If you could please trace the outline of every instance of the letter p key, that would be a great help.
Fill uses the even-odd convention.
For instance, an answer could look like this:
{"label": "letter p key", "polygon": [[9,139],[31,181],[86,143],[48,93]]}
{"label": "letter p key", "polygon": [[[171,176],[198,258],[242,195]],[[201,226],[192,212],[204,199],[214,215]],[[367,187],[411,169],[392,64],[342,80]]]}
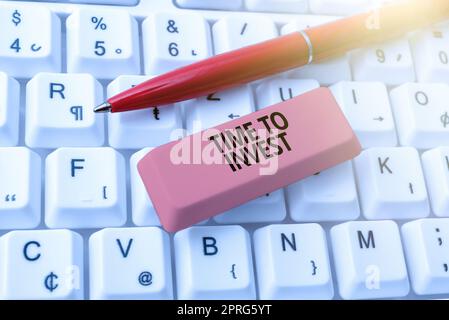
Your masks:
{"label": "letter p key", "polygon": [[75,121],[82,121],[83,119],[83,107],[81,106],[74,106],[70,107],[70,113],[74,115],[75,119]]}

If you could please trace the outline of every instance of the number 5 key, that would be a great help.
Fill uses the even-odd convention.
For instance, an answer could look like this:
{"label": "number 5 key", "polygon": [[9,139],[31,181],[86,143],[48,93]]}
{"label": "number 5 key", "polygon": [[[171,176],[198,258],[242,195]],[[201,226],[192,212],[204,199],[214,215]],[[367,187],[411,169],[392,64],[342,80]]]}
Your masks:
{"label": "number 5 key", "polygon": [[70,16],[67,20],[67,70],[71,73],[90,73],[95,77],[99,79],[112,79],[123,74],[127,74],[131,75],[140,73],[140,62],[138,40],[138,30],[136,20],[126,12],[115,10],[103,10],[100,12],[93,10],[79,10]]}

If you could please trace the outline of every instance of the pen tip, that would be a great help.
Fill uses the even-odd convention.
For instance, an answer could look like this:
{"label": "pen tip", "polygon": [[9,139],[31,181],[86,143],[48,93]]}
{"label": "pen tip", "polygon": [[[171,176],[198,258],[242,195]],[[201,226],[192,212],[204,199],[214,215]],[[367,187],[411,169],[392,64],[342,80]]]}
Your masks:
{"label": "pen tip", "polygon": [[108,102],[105,102],[95,107],[94,110],[95,113],[106,113],[111,111],[112,107]]}

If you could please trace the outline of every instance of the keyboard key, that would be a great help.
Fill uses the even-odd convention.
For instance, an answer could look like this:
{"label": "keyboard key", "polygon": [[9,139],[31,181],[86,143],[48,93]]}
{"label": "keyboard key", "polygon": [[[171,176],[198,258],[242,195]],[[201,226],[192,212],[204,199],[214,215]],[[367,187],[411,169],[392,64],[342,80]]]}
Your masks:
{"label": "keyboard key", "polygon": [[239,226],[221,226],[219,227],[193,227],[177,232],[174,237],[174,246],[176,261],[176,271],[178,299],[230,299],[234,300],[247,299],[252,299],[256,298],[249,233]]}
{"label": "keyboard key", "polygon": [[353,52],[351,57],[353,76],[355,81],[381,81],[388,85],[392,86],[415,81],[415,77],[414,66],[410,46],[407,39],[401,39],[377,45],[368,49],[361,49]]}
{"label": "keyboard key", "polygon": [[[130,172],[131,194],[132,220],[135,225],[140,226],[161,226],[161,223],[146,189],[137,170],[137,164],[152,148],[145,148],[133,154],[130,158]],[[200,225],[207,223],[209,219],[207,219],[197,224]]]}
{"label": "keyboard key", "polygon": [[10,76],[21,78],[30,78],[39,72],[61,72],[61,28],[60,21],[57,15],[43,6],[30,6],[12,3],[10,4],[0,4],[0,40],[0,70],[7,72]]}
{"label": "keyboard key", "polygon": [[363,148],[377,147],[383,146],[385,147],[397,145],[396,131],[388,93],[386,86],[382,83],[378,82],[352,82],[342,81],[330,87],[331,90],[355,132]]}
{"label": "keyboard key", "polygon": [[142,26],[144,55],[145,73],[151,75],[159,74],[208,58],[212,53],[211,49],[210,28],[206,20],[199,14],[192,13],[186,14],[180,14],[158,13],[144,20]]}
{"label": "keyboard key", "polygon": [[449,256],[448,252],[449,238],[449,219],[423,219],[407,223],[402,226],[402,233],[407,263],[410,273],[411,283],[414,290],[417,294],[434,294],[449,293]]}
{"label": "keyboard key", "polygon": [[67,69],[69,73],[91,73],[95,78],[106,79],[112,79],[123,74],[140,74],[140,60],[139,49],[138,28],[136,20],[126,12],[122,10],[108,10],[103,9],[99,11],[87,9],[81,9],[76,11],[67,18]]}
{"label": "keyboard key", "polygon": [[310,12],[317,14],[340,15],[350,15],[362,12],[367,10],[373,7],[376,2],[375,0],[309,0]]}
{"label": "keyboard key", "polygon": [[315,14],[313,15],[309,14],[305,14],[300,16],[300,18],[293,20],[286,24],[282,26],[281,31],[282,35],[295,32],[317,26],[343,18],[342,16],[322,15]]}
{"label": "keyboard key", "polygon": [[[171,105],[160,108],[152,108],[141,110],[118,113],[112,113],[108,115],[109,145],[115,148],[135,149],[149,146],[155,147],[182,137],[182,121],[180,112],[178,107]],[[112,96],[130,88],[150,78],[143,76],[120,76],[109,84],[108,89],[108,96]]]}
{"label": "keyboard key", "polygon": [[[343,80],[350,81],[352,78],[350,65],[348,56],[346,54],[336,58],[332,58],[328,60],[307,65],[287,72],[287,75],[294,78],[313,79],[317,80],[321,85],[330,85]],[[317,16],[307,15],[296,21],[290,23],[282,27],[281,34],[284,35],[302,30],[337,20],[340,17],[322,16]]]}
{"label": "keyboard key", "polygon": [[276,190],[277,191],[270,193],[239,206],[214,217],[214,220],[218,223],[232,224],[245,223],[279,222],[284,220],[286,216],[286,209],[283,189]]}
{"label": "keyboard key", "polygon": [[448,86],[445,84],[428,84],[408,83],[394,89],[390,92],[392,107],[396,122],[400,144],[406,146],[412,146],[425,149],[430,148],[449,145],[449,109],[446,102],[449,100]]}
{"label": "keyboard key", "polygon": [[298,221],[327,221],[350,220],[357,219],[360,214],[360,210],[357,195],[354,176],[351,162],[345,162],[343,163],[288,186],[286,190],[290,213],[293,220]]}
{"label": "keyboard key", "polygon": [[334,293],[325,235],[324,230],[317,224],[293,224],[289,225],[272,225],[258,229],[254,234],[254,247],[259,293],[261,299],[331,299]]}
{"label": "keyboard key", "polygon": [[83,299],[83,242],[80,234],[67,230],[33,230],[31,231],[13,231],[0,238],[0,249],[3,257],[0,261],[0,281],[2,285],[0,289],[0,299]]}
{"label": "keyboard key", "polygon": [[91,111],[94,106],[99,104],[103,98],[101,85],[89,74],[60,74],[40,73],[28,82],[27,86],[25,134],[25,143],[29,146],[35,148],[56,148],[62,146],[101,146],[104,141],[104,115],[96,114]]}
{"label": "keyboard key", "polygon": [[242,5],[242,0],[228,0],[224,1],[210,0],[175,0],[175,2],[179,7],[191,9],[208,9],[231,10],[235,10],[239,9]]}
{"label": "keyboard key", "polygon": [[133,154],[130,158],[130,174],[131,194],[132,216],[132,220],[135,225],[140,226],[159,226],[161,225],[158,217],[140,176],[137,170],[137,163],[153,148],[145,148]]}
{"label": "keyboard key", "polygon": [[407,273],[398,227],[393,221],[358,221],[356,222],[347,222],[333,227],[330,232],[333,250],[334,261],[340,294],[343,299],[364,299],[381,298],[402,297],[407,295],[409,291],[409,285]]}
{"label": "keyboard key", "polygon": [[414,149],[409,147],[401,148],[373,148],[363,151],[354,161],[362,209],[364,216],[368,219],[399,219],[420,218],[428,216],[430,210],[427,197],[427,193],[418,152]]}
{"label": "keyboard key", "polygon": [[449,147],[440,147],[423,153],[422,160],[427,186],[429,193],[430,203],[434,214],[440,217],[449,217]]}
{"label": "keyboard key", "polygon": [[449,28],[439,28],[435,27],[433,28],[424,30],[415,34],[411,41],[414,56],[417,80],[421,82],[441,82],[445,83],[449,77],[449,45],[448,41],[449,35]]}
{"label": "keyboard key", "polygon": [[19,128],[20,88],[19,84],[15,79],[8,77],[8,75],[0,71],[0,147],[9,147],[18,145],[19,135]]}
{"label": "keyboard key", "polygon": [[257,86],[256,93],[258,105],[258,110],[287,100],[311,90],[316,89],[320,87],[319,83],[315,80],[307,79],[280,79],[276,79],[264,80],[261,84]]}
{"label": "keyboard key", "polygon": [[188,133],[195,133],[200,131],[241,117],[254,111],[254,106],[253,95],[250,87],[245,85],[240,87],[222,92],[211,94],[209,96],[199,98],[185,102],[183,106],[186,116],[186,129]]}
{"label": "keyboard key", "polygon": [[37,154],[24,147],[5,148],[0,147],[0,229],[34,228],[39,224],[41,216],[41,159]]}
{"label": "keyboard key", "polygon": [[123,157],[112,148],[60,148],[53,152],[47,157],[46,162],[45,205],[46,209],[45,222],[51,228],[92,228],[123,225],[126,220],[126,194],[125,165]]}
{"label": "keyboard key", "polygon": [[308,8],[308,0],[245,0],[245,5],[247,9],[254,11],[280,12],[284,12],[293,13],[291,12],[299,13],[303,13],[307,12]]}
{"label": "keyboard key", "polygon": [[215,22],[212,28],[212,32],[214,41],[214,46],[215,54],[218,54],[237,49],[277,37],[278,33],[277,29],[274,23],[271,19],[261,16],[256,17],[250,16],[245,17],[227,16]]}
{"label": "keyboard key", "polygon": [[90,299],[173,299],[173,294],[170,249],[170,242],[167,233],[156,227],[147,228],[107,228],[93,234],[89,239]]}

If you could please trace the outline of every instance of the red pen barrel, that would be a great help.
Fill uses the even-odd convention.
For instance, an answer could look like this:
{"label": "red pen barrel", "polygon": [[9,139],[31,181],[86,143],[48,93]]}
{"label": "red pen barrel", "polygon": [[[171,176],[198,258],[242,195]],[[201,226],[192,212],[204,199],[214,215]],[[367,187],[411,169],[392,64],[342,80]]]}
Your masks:
{"label": "red pen barrel", "polygon": [[313,44],[314,52],[314,61],[322,61],[345,53],[351,50],[387,40],[403,35],[410,31],[416,30],[425,27],[449,17],[449,0],[403,0],[393,4],[380,7],[371,11],[325,24],[306,30],[306,32]]}
{"label": "red pen barrel", "polygon": [[296,67],[308,64],[308,47],[303,37],[298,32],[288,35],[230,52],[221,54],[172,71],[147,81],[137,86],[112,97],[108,101],[112,106],[112,112],[117,112],[140,109],[148,107],[158,106],[194,98],[212,93],[232,87],[246,83]]}
{"label": "red pen barrel", "polygon": [[[309,60],[309,45],[299,31],[291,34],[216,56],[175,70],[154,78],[113,97],[108,100],[112,112],[118,112],[165,105],[206,95],[240,85],[300,66],[306,65]],[[309,38],[313,48],[313,61],[320,61],[340,55],[350,50],[393,38],[402,35],[407,32],[430,25],[449,17],[449,0],[403,0],[366,13],[338,20],[321,26],[310,28],[305,31]]]}

